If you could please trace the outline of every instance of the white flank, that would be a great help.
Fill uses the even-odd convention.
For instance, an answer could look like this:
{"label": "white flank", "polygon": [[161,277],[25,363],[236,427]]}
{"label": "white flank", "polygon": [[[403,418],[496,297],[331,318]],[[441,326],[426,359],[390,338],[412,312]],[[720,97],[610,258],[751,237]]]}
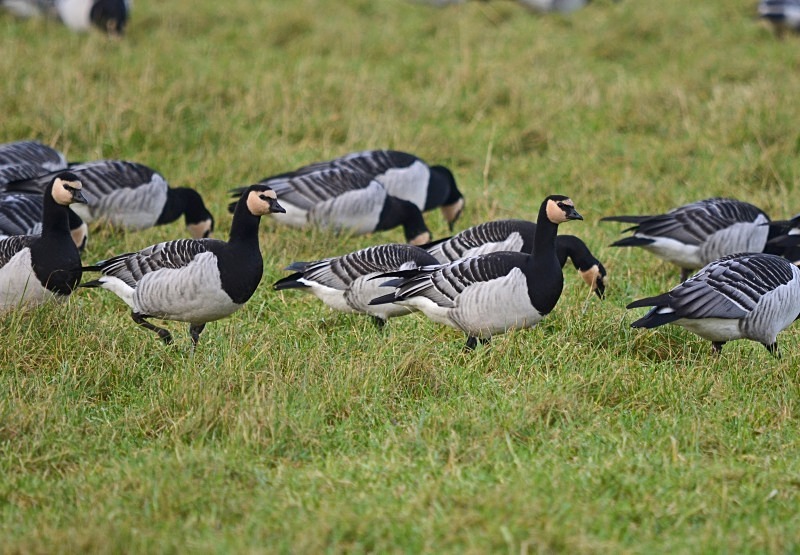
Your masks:
{"label": "white flank", "polygon": [[31,253],[29,248],[24,248],[12,257],[0,270],[0,310],[12,309],[20,305],[37,305],[57,297],[42,285],[32,271]]}
{"label": "white flank", "polygon": [[159,318],[194,323],[204,323],[226,317],[239,309],[242,305],[234,303],[222,288],[216,257],[212,252],[198,254],[189,265],[176,269],[161,269],[145,275],[138,284],[133,296],[134,311]]}
{"label": "white flank", "polygon": [[91,23],[90,16],[93,0],[56,0],[56,9],[61,20],[68,27],[76,31],[85,31],[89,29]]}
{"label": "white flank", "polygon": [[532,327],[542,319],[542,315],[531,305],[525,276],[520,268],[513,268],[507,275],[485,282],[480,282],[466,288],[456,299],[457,306],[450,311],[450,317],[456,325],[470,335],[484,338],[516,328]]}
{"label": "white flank", "polygon": [[308,210],[303,208],[298,207],[284,199],[279,198],[279,203],[286,211],[286,213],[277,213],[271,214],[272,218],[277,222],[294,227],[302,228],[309,226],[308,217]]}
{"label": "white flank", "polygon": [[304,284],[309,287],[308,291],[314,295],[326,305],[335,310],[350,313],[357,312],[345,301],[345,291],[340,289],[336,289],[332,287],[326,286],[314,281],[302,278],[297,281]]}
{"label": "white flank", "polygon": [[316,204],[308,213],[308,220],[321,227],[331,228],[335,230],[346,230],[356,234],[366,234],[375,230],[386,198],[386,191],[380,183],[373,181],[369,186],[363,189],[349,191],[327,201]]}
{"label": "white flank", "polygon": [[389,195],[414,203],[421,211],[424,210],[427,197],[427,191],[430,178],[430,171],[428,167],[420,161],[415,161],[411,166],[404,168],[391,168],[384,173],[374,178],[384,185]]}
{"label": "white flank", "polygon": [[641,247],[662,259],[672,263],[682,268],[700,268],[706,264],[701,256],[699,246],[689,245],[676,240],[662,237],[652,237],[636,232],[635,237],[654,240],[654,244],[644,245]]}
{"label": "white flank", "polygon": [[144,229],[154,226],[159,217],[166,202],[168,185],[161,175],[155,174],[150,182],[134,188],[124,187],[101,196],[91,192],[90,205],[74,204],[70,206],[84,221],[89,222],[100,220],[106,221],[117,227],[133,230]]}
{"label": "white flank", "polygon": [[704,242],[700,249],[700,255],[703,266],[726,255],[747,252],[762,252],[766,243],[769,230],[769,225],[760,225],[767,223],[767,219],[760,214],[754,223],[737,223],[714,233]]}

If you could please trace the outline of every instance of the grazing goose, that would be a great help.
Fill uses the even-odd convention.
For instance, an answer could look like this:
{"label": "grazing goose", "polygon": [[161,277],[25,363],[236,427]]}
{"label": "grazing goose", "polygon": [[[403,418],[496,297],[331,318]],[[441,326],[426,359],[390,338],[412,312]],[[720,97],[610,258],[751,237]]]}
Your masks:
{"label": "grazing goose", "polygon": [[[430,243],[422,246],[442,264],[464,258],[494,252],[508,251],[532,253],[536,226],[534,222],[518,219],[507,219],[486,222],[464,230],[454,236]],[[562,269],[569,257],[582,278],[599,297],[603,298],[608,279],[606,269],[594,256],[582,240],[572,235],[557,235],[556,240],[557,256]]]}
{"label": "grazing goose", "polygon": [[787,29],[796,32],[800,31],[800,0],[760,0],[758,7],[758,12],[759,16],[769,22],[773,27],[775,34],[780,38]]}
{"label": "grazing goose", "polygon": [[[213,218],[207,209],[200,194],[192,188],[171,188],[163,176],[151,168],[135,162],[116,160],[101,160],[70,165],[70,171],[80,178],[86,192],[92,196],[92,206],[76,211],[81,218],[89,224],[100,219],[123,229],[136,230],[173,222],[183,215],[190,234],[192,238],[208,237],[213,229]],[[47,176],[10,183],[6,189],[14,191],[40,191]]]}
{"label": "grazing goose", "polygon": [[712,342],[713,351],[719,353],[726,342],[745,338],[760,342],[775,356],[779,356],[776,337],[779,332],[789,326],[800,314],[800,269],[782,257],[762,253],[733,254],[710,263],[690,278],[666,293],[632,302],[626,308],[653,307],[644,317],[632,323],[633,328],[652,328],[670,323],[679,325]]}
{"label": "grazing goose", "polygon": [[[42,231],[42,222],[44,195],[35,193],[13,192],[0,192],[0,238],[13,235],[39,235]],[[85,247],[88,237],[88,226],[70,208],[68,212],[70,233],[77,247],[81,250]]]}
{"label": "grazing goose", "polygon": [[47,16],[60,19],[66,26],[75,31],[87,31],[92,25],[112,36],[118,36],[122,35],[129,16],[131,4],[130,0],[0,0],[0,5],[20,17]]}
{"label": "grazing goose", "polygon": [[423,212],[436,208],[440,209],[451,230],[462,212],[465,204],[464,197],[458,189],[453,174],[447,167],[439,165],[429,165],[420,158],[410,153],[393,150],[368,150],[348,154],[328,161],[315,163],[299,168],[290,174],[295,175],[314,173],[322,170],[340,168],[364,173],[383,184],[390,196],[412,202]]}
{"label": "grazing goose", "polygon": [[67,169],[67,163],[66,159],[62,153],[52,148],[37,141],[16,141],[14,142],[0,144],[0,166],[14,165],[19,164],[36,166],[42,169],[38,173],[46,173]]}
{"label": "grazing goose", "polygon": [[393,304],[369,305],[370,301],[387,291],[376,281],[371,278],[383,273],[396,270],[406,270],[428,265],[437,265],[437,260],[423,249],[412,245],[404,244],[388,244],[370,247],[341,256],[310,262],[294,262],[286,269],[296,272],[276,282],[273,287],[277,290],[297,288],[310,292],[334,310],[350,313],[364,313],[370,315],[378,326],[382,327],[389,318],[404,315],[412,312],[409,308]]}
{"label": "grazing goose", "polygon": [[73,241],[68,224],[68,206],[73,203],[86,203],[81,191],[81,183],[75,175],[68,172],[62,172],[53,178],[45,189],[42,212],[42,230],[40,235],[16,235],[0,240],[0,310],[7,310],[20,305],[38,305],[51,299],[66,298],[76,288],[81,277],[81,262],[79,252]]}
{"label": "grazing goose", "polygon": [[556,253],[555,242],[559,223],[582,218],[569,198],[561,195],[551,195],[546,198],[539,210],[532,254],[513,252],[496,252],[459,260],[445,265],[385,273],[378,277],[397,278],[381,284],[395,287],[394,292],[374,299],[371,304],[376,305],[394,302],[420,310],[433,321],[460,329],[468,335],[466,348],[473,349],[479,340],[483,343],[488,342],[491,336],[515,328],[533,327],[554,308],[562,292],[563,276]]}
{"label": "grazing goose", "polygon": [[763,211],[749,203],[727,198],[710,198],[682,206],[660,215],[644,216],[607,216],[600,221],[614,221],[637,224],[623,231],[634,231],[633,235],[615,242],[610,246],[625,247],[640,247],[681,268],[681,281],[685,281],[690,272],[726,255],[742,252],[763,252],[769,233],[769,218]]}
{"label": "grazing goose", "polygon": [[[365,173],[346,168],[331,167],[302,173],[291,172],[259,181],[275,190],[287,214],[275,218],[276,221],[297,227],[306,227],[310,225],[358,234],[367,234],[376,231],[387,230],[403,225],[406,241],[417,246],[429,242],[431,237],[420,210],[414,203],[389,195],[385,186]],[[232,190],[236,197],[243,189]]]}
{"label": "grazing goose", "polygon": [[255,291],[262,277],[263,261],[258,242],[258,226],[262,215],[284,211],[270,187],[253,184],[240,198],[234,214],[228,242],[212,239],[183,239],[159,243],[136,252],[119,255],[83,269],[87,271],[100,271],[104,275],[96,280],[85,283],[81,287],[100,287],[112,291],[130,307],[132,319],[143,328],[156,332],[165,344],[173,342],[170,332],[149,322],[147,318],[181,321],[190,323],[189,331],[194,349],[206,323],[226,317],[242,307]]}

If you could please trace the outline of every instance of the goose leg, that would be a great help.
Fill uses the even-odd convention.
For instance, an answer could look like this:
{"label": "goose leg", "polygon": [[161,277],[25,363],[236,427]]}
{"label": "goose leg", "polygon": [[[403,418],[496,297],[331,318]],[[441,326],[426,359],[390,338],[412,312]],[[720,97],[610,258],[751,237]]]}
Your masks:
{"label": "goose leg", "polygon": [[489,344],[492,338],[478,338],[473,336],[469,336],[465,344],[464,350],[468,351],[472,351],[477,347],[478,343],[485,345]]}
{"label": "goose leg", "polygon": [[725,342],[712,342],[712,350],[715,355],[720,355]]}
{"label": "goose leg", "polygon": [[687,280],[690,276],[690,270],[685,268],[681,268],[680,279],[681,283]]}
{"label": "goose leg", "polygon": [[154,325],[146,320],[146,315],[138,313],[132,312],[131,317],[136,324],[146,329],[156,332],[163,342],[167,345],[172,344],[172,337],[169,331]]}
{"label": "goose leg", "polygon": [[191,324],[189,328],[189,332],[191,337],[192,343],[192,348],[193,352],[199,340],[199,336],[204,329],[206,324],[202,323],[200,324]]}
{"label": "goose leg", "polygon": [[779,353],[777,342],[775,342],[771,344],[764,344],[765,348],[769,351],[768,352],[776,358],[780,359],[781,358],[780,351]]}
{"label": "goose leg", "polygon": [[383,329],[386,323],[386,321],[376,316],[371,316],[372,320],[375,325],[379,330]]}

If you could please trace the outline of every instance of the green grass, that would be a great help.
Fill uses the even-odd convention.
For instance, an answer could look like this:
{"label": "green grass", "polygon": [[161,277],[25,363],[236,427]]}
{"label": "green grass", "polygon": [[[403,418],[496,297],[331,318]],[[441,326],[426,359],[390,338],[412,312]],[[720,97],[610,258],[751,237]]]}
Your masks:
{"label": "green grass", "polygon": [[[533,218],[545,194],[569,194],[585,218],[562,229],[582,237],[610,271],[608,299],[596,300],[571,269],[558,307],[539,327],[494,338],[490,348],[465,355],[462,334],[414,316],[392,321],[381,333],[365,318],[332,313],[312,297],[269,289],[286,264],[402,239],[401,229],[365,237],[334,236],[262,223],[263,285],[242,311],[207,328],[193,357],[185,324],[167,323],[178,341],[169,349],[133,324],[123,304],[107,291],[81,290],[67,304],[0,316],[0,551],[8,553],[107,552],[748,553],[800,550],[800,331],[791,328],[778,337],[785,357],[777,361],[755,342],[734,342],[717,358],[707,343],[677,327],[633,331],[626,303],[674,286],[678,272],[643,252],[609,249],[621,226],[598,221],[606,214],[659,212],[699,198],[723,194],[754,202],[779,219],[800,211],[798,39],[777,40],[754,17],[756,1],[602,1],[568,17],[533,15],[511,2],[476,2],[439,10],[399,0],[279,1],[136,0],[127,38],[112,42],[99,34],[77,35],[51,22],[0,17],[0,141],[37,138],[64,150],[71,160],[123,157],[154,166],[173,183],[201,189],[217,219],[218,237],[228,233],[227,189],[306,163],[373,146],[405,149],[452,168],[468,201],[461,227],[496,217]],[[186,233],[178,223],[128,235],[94,226],[85,258],[89,262]],[[437,238],[448,232],[438,212],[426,220]]]}

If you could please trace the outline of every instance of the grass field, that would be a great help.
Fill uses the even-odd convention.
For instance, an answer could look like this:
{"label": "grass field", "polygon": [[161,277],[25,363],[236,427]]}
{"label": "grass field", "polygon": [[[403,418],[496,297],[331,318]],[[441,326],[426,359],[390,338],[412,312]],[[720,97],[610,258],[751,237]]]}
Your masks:
{"label": "grass field", "polygon": [[[402,239],[401,229],[360,238],[286,229],[265,220],[260,228],[266,269],[262,286],[242,311],[208,326],[193,357],[185,325],[167,324],[179,340],[169,349],[133,324],[123,303],[105,290],[81,290],[66,304],[0,317],[0,553],[114,552],[459,553],[786,553],[800,551],[800,329],[791,328],[779,336],[784,356],[776,361],[758,343],[739,341],[713,357],[709,344],[677,327],[632,331],[626,303],[673,287],[679,273],[646,253],[608,248],[622,226],[598,221],[607,214],[658,212],[701,198],[725,194],[755,203],[778,219],[799,212],[800,37],[778,40],[754,18],[756,0],[599,0],[571,17],[534,15],[512,2],[475,2],[440,10],[399,0],[283,1],[137,0],[126,39],[112,42],[98,33],[76,35],[56,23],[0,16],[0,142],[36,138],[62,149],[72,161],[119,157],[153,165],[174,184],[199,188],[217,217],[217,237],[227,236],[227,190],[299,165],[370,147],[405,149],[452,168],[468,203],[459,228],[497,217],[533,218],[545,194],[570,194],[585,219],[562,228],[583,238],[612,276],[606,301],[597,300],[568,266],[564,294],[554,312],[537,328],[496,337],[489,348],[465,355],[462,334],[413,316],[391,321],[382,333],[365,318],[332,313],[311,296],[270,290],[286,264]],[[94,226],[84,258],[88,262],[187,234],[180,223],[129,234]],[[426,220],[437,238],[448,234],[440,214],[431,212]]]}

